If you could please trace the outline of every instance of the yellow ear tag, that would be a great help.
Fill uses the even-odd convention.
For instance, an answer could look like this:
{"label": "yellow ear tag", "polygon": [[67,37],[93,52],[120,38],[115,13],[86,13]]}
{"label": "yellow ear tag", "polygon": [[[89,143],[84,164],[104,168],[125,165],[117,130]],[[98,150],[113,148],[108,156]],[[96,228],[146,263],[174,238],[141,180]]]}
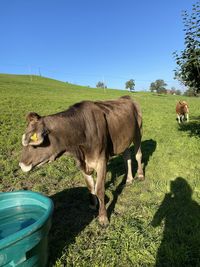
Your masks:
{"label": "yellow ear tag", "polygon": [[31,137],[30,139],[35,142],[38,141],[37,134],[35,132]]}

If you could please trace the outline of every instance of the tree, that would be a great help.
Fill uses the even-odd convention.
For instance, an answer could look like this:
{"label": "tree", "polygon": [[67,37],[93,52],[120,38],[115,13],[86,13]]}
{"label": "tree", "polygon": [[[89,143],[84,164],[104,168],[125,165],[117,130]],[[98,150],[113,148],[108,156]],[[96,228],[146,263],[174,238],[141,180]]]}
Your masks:
{"label": "tree", "polygon": [[181,95],[181,91],[180,90],[175,88],[176,87],[171,87],[171,91],[170,89],[172,95],[175,95],[173,94],[177,95]]}
{"label": "tree", "polygon": [[135,82],[134,79],[131,79],[125,83],[125,87],[126,89],[130,89],[130,91],[133,91],[135,86]]}
{"label": "tree", "polygon": [[180,90],[176,90],[175,93],[177,95],[181,95],[182,94]]}
{"label": "tree", "polygon": [[166,93],[167,91],[165,87],[166,86],[168,85],[164,82],[165,81],[161,79],[157,79],[156,81],[151,83],[150,87],[150,91],[153,92],[162,93]]}
{"label": "tree", "polygon": [[96,85],[97,88],[107,88],[107,87],[104,83],[104,82],[99,81]]}
{"label": "tree", "polygon": [[200,1],[193,5],[191,15],[186,11],[182,13],[185,36],[185,48],[179,55],[177,51],[173,53],[177,66],[175,70],[175,78],[182,82],[186,86],[191,90],[193,90],[195,94],[200,92]]}
{"label": "tree", "polygon": [[190,88],[184,92],[184,95],[186,96],[193,97],[191,96],[196,96],[196,94],[193,89],[194,88]]}

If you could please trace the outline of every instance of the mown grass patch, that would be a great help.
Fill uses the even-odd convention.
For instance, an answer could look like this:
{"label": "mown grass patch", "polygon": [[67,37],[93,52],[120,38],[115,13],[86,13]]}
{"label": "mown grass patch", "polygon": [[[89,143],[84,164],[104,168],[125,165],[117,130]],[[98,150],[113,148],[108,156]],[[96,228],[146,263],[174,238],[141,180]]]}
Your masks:
{"label": "mown grass patch", "polygon": [[[52,198],[55,205],[55,209],[49,242],[50,258],[50,266],[165,266],[200,266],[200,220],[199,216],[200,194],[200,166],[200,133],[199,129],[200,121],[200,99],[174,96],[157,96],[156,94],[139,92],[133,93],[117,90],[103,90],[76,86],[36,76],[31,76],[0,75],[0,191],[8,191],[22,189],[27,189],[40,192]],[[52,114],[65,109],[73,103],[86,99],[108,99],[115,98],[128,93],[141,104],[143,115],[143,138],[142,142],[143,162],[146,178],[144,182],[135,181],[129,186],[124,186],[124,178],[125,170],[121,156],[114,157],[109,161],[106,185],[106,198],[110,224],[105,230],[99,226],[96,218],[97,214],[88,207],[88,192],[80,172],[76,167],[73,158],[64,156],[51,164],[46,165],[27,174],[22,173],[18,166],[21,148],[21,137],[26,126],[25,117],[29,111],[34,111],[42,115]],[[184,99],[189,103],[190,111],[190,122],[178,126],[175,113],[175,104],[180,99]],[[136,173],[136,161],[133,160],[133,173]]]}

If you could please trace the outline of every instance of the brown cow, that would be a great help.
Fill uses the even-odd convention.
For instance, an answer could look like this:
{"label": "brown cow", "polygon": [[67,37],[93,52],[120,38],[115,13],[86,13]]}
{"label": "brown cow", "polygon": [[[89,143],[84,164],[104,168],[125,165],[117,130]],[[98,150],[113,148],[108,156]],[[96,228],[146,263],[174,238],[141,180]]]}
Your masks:
{"label": "brown cow", "polygon": [[[105,206],[104,199],[106,172],[106,168],[109,157],[118,154],[123,153],[127,169],[127,183],[131,183],[133,179],[131,167],[131,159],[129,147],[133,141],[138,167],[137,174],[139,179],[143,180],[144,176],[141,161],[142,157],[141,148],[142,115],[139,106],[128,96],[123,96],[116,100],[104,101],[84,101],[71,106],[68,110],[52,115],[40,117],[37,113],[29,113],[27,117],[28,125],[22,139],[23,149],[20,163],[19,164],[22,170],[27,172],[36,166],[39,166],[47,162],[51,162],[61,155],[66,152],[74,156],[77,161],[79,166],[83,173],[89,190],[93,197],[93,202],[97,203],[96,195],[99,201],[99,221],[101,225],[108,225],[107,212]],[[96,185],[92,177],[93,169],[97,172]]]}
{"label": "brown cow", "polygon": [[189,109],[188,105],[186,101],[179,101],[176,105],[176,111],[178,123],[182,123],[185,119],[188,123],[189,121]]}

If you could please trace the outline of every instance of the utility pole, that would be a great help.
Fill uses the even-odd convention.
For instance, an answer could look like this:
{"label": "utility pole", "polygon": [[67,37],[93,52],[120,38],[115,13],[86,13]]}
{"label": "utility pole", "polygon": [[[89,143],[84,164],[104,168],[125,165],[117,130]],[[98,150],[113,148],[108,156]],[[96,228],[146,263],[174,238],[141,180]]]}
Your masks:
{"label": "utility pole", "polygon": [[42,74],[41,76],[41,71],[40,66],[38,70],[39,71],[39,75],[41,78]]}
{"label": "utility pole", "polygon": [[104,94],[106,91],[105,85],[104,74],[103,76],[103,82]]}
{"label": "utility pole", "polygon": [[31,75],[32,69],[31,71],[31,66],[29,64],[29,69],[30,79],[31,83],[33,79],[32,78],[32,73]]}

